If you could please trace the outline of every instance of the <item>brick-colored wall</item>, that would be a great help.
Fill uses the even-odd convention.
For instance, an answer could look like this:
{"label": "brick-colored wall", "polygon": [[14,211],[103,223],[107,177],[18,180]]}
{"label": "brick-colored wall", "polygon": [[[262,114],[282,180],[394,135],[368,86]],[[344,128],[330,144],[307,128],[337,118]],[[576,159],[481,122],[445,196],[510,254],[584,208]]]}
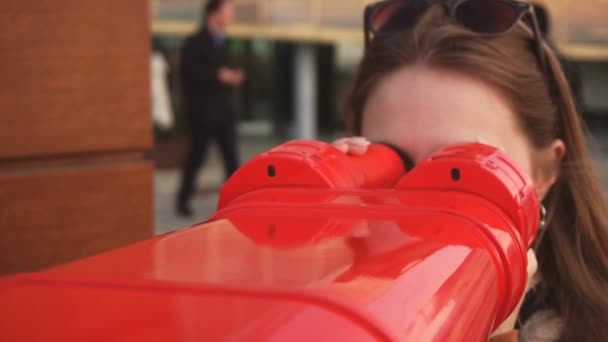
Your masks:
{"label": "brick-colored wall", "polygon": [[149,21],[148,0],[2,0],[0,7],[0,274],[38,270],[113,248],[151,236],[153,229],[153,166],[143,158],[143,152],[152,146],[149,91]]}

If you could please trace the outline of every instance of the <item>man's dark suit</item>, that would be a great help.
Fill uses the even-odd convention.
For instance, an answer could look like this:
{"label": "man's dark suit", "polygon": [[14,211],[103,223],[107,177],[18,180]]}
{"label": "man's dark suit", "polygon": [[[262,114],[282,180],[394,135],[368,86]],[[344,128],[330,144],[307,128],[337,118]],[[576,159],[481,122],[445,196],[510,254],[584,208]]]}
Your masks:
{"label": "man's dark suit", "polygon": [[185,111],[192,134],[192,141],[190,150],[184,165],[181,185],[178,197],[178,207],[187,209],[187,204],[194,191],[196,176],[199,170],[205,161],[209,142],[214,139],[218,144],[223,155],[226,177],[230,176],[238,167],[237,154],[237,142],[235,110],[233,104],[233,87],[222,83],[217,76],[221,67],[230,67],[231,59],[228,48],[223,38],[214,36],[207,29],[203,29],[186,40],[182,52],[180,72],[181,76]]}

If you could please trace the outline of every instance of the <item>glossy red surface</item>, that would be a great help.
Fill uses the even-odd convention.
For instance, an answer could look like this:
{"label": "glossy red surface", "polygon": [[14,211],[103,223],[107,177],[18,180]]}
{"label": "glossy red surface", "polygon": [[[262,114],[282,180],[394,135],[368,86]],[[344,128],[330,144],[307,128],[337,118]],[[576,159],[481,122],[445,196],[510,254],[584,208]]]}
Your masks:
{"label": "glossy red surface", "polygon": [[[276,150],[245,166],[227,185],[222,194],[222,209],[214,216],[213,221],[45,272],[0,280],[0,341],[359,341],[483,341],[514,307],[523,292],[526,276],[525,252],[536,231],[539,210],[532,183],[501,152],[483,145],[469,145],[441,151],[406,175],[397,155],[385,148],[373,149],[370,160],[353,161],[314,142],[304,157],[294,151],[300,143],[287,146],[289,154]],[[356,168],[341,181],[336,170],[345,165]],[[269,164],[275,167],[271,175],[267,173]],[[323,184],[315,182],[328,174]]]}
{"label": "glossy red surface", "polygon": [[218,207],[222,209],[238,196],[248,192],[265,188],[287,187],[294,188],[345,188],[374,189],[392,187],[405,173],[405,167],[399,155],[386,146],[380,145],[372,145],[365,156],[347,156],[332,146],[319,141],[291,141],[260,155],[241,168],[223,188]]}

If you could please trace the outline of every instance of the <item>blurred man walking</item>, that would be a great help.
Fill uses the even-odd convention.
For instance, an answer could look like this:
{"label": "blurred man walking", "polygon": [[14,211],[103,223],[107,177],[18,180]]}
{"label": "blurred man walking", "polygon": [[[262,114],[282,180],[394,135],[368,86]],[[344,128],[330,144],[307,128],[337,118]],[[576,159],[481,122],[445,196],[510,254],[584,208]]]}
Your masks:
{"label": "blurred man walking", "polygon": [[195,190],[197,173],[206,160],[208,144],[213,140],[217,142],[222,154],[227,179],[238,167],[237,146],[236,115],[233,103],[233,90],[243,82],[245,75],[242,70],[233,66],[226,40],[225,29],[234,20],[234,10],[232,0],[208,0],[205,6],[205,20],[199,31],[187,39],[182,51],[181,75],[185,109],[191,131],[191,146],[183,168],[182,180],[177,200],[177,210],[180,215],[187,216],[193,215],[189,202]]}

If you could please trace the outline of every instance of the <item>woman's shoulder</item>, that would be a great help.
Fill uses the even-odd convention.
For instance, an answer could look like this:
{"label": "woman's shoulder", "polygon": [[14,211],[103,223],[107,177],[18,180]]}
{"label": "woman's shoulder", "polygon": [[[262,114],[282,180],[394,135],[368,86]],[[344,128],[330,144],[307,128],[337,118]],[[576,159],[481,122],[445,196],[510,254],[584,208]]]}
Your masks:
{"label": "woman's shoulder", "polygon": [[557,313],[552,310],[542,310],[534,313],[520,328],[519,339],[520,342],[544,342],[559,341],[563,326],[563,322]]}

